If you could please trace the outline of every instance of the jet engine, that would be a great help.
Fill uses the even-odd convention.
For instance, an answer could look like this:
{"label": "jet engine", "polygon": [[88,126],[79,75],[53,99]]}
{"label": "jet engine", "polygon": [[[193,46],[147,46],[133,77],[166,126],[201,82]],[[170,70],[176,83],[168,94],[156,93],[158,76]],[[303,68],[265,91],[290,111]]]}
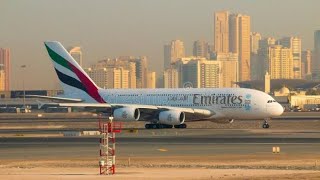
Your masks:
{"label": "jet engine", "polygon": [[167,110],[169,111],[163,111],[159,113],[159,121],[161,124],[174,125],[179,125],[184,123],[185,119],[185,113],[183,112],[171,110]]}
{"label": "jet engine", "polygon": [[229,124],[233,123],[234,119],[214,119],[216,120],[212,120],[212,122],[220,124]]}
{"label": "jet engine", "polygon": [[140,112],[139,109],[135,108],[127,107],[123,107],[125,108],[119,108],[114,110],[113,115],[115,120],[118,121],[135,121],[139,120],[140,116]]}

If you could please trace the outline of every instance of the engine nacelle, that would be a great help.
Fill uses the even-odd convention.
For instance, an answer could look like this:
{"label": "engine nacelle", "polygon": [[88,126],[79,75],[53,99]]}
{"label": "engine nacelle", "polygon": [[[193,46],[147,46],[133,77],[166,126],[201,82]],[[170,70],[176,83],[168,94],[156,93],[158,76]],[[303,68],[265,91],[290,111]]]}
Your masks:
{"label": "engine nacelle", "polygon": [[216,120],[212,120],[212,122],[220,124],[229,124],[233,123],[234,119],[214,119]]}
{"label": "engine nacelle", "polygon": [[171,110],[167,110],[169,111],[163,111],[159,113],[159,121],[161,124],[174,125],[179,125],[184,123],[185,119],[185,113],[183,112]]}
{"label": "engine nacelle", "polygon": [[117,121],[135,121],[139,120],[140,116],[140,112],[139,109],[135,108],[127,107],[123,107],[125,108],[119,108],[114,110],[113,113],[114,119]]}

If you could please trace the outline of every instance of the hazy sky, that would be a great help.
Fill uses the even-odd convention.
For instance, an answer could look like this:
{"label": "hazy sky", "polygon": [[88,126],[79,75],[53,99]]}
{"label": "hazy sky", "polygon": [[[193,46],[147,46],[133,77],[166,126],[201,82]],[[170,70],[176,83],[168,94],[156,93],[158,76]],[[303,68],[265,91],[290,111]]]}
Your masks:
{"label": "hazy sky", "polygon": [[44,40],[57,40],[62,42],[65,47],[82,46],[84,65],[87,66],[106,57],[116,57],[122,55],[131,55],[135,56],[144,55],[148,56],[151,70],[156,70],[159,75],[160,69],[163,65],[163,45],[173,39],[180,39],[184,41],[187,54],[192,55],[192,44],[194,40],[201,39],[213,43],[213,12],[220,10],[228,10],[232,12],[247,14],[251,16],[251,31],[260,32],[264,37],[271,36],[278,38],[284,36],[298,36],[302,38],[303,49],[313,49],[313,31],[320,28],[320,1],[316,0],[184,0],[78,0],[30,0],[26,1],[16,0],[0,0],[0,47],[10,48],[12,57],[12,89],[22,89],[22,75],[20,65],[27,64],[24,75],[27,89],[52,89],[57,88],[57,79],[54,73],[53,68],[43,44]]}

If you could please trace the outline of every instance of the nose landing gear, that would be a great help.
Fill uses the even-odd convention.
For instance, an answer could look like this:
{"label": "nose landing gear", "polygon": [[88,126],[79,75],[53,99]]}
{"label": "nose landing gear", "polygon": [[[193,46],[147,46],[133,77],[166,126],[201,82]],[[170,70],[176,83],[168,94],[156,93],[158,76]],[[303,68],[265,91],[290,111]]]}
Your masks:
{"label": "nose landing gear", "polygon": [[267,129],[270,127],[267,121],[271,119],[270,118],[266,118],[268,119],[265,119],[263,124],[262,127],[262,128]]}

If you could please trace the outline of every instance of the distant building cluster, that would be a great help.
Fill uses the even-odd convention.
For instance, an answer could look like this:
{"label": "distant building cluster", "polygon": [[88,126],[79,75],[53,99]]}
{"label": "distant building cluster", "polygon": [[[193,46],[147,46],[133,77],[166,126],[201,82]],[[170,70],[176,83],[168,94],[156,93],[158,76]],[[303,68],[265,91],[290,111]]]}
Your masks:
{"label": "distant building cluster", "polygon": [[148,61],[146,56],[139,57],[125,56],[121,56],[114,59],[108,59],[99,61],[95,64],[91,65],[91,67],[84,69],[88,74],[98,86],[108,89],[115,88],[155,88],[156,84],[156,77],[155,72],[148,71]]}
{"label": "distant building cluster", "polygon": [[[281,39],[277,40],[271,37],[263,38],[264,39],[259,40],[259,47],[257,52],[251,52],[253,57],[252,62],[252,69],[254,69],[252,72],[252,80],[259,80],[263,79],[265,73],[269,72],[271,79],[300,79],[305,78],[311,75],[311,71],[305,70],[306,67],[310,66],[311,60],[311,55],[304,63],[302,56],[301,38],[295,37],[285,37]],[[252,39],[254,39],[254,34],[252,34]]]}
{"label": "distant building cluster", "polygon": [[[213,20],[214,27],[213,32],[213,42],[209,43],[205,40],[195,40],[192,45],[192,54],[186,54],[184,41],[178,39],[172,40],[164,45],[164,57],[163,61],[164,67],[163,74],[160,74],[160,78],[156,76],[156,73],[148,69],[148,59],[144,56],[139,57],[125,56],[121,56],[117,58],[101,60],[87,68],[84,69],[89,75],[100,87],[107,88],[156,88],[156,82],[157,78],[161,80],[157,87],[172,88],[184,88],[184,87],[207,88],[238,87],[239,82],[285,79],[300,79],[320,81],[320,29],[314,32],[314,50],[303,50],[301,37],[289,36],[276,39],[272,37],[265,37],[260,33],[251,31],[251,17],[245,14],[233,13],[226,11],[219,11],[214,13]],[[0,48],[0,91],[6,91],[10,90],[10,50],[5,48]],[[83,66],[83,55],[80,47],[77,46],[67,49],[71,56],[77,61],[80,66]],[[269,92],[270,87],[266,87],[266,91]],[[267,82],[265,85],[270,86]]]}
{"label": "distant building cluster", "polygon": [[189,57],[185,57],[177,59],[173,65],[169,68],[164,71],[164,88],[208,88],[231,87],[235,87],[239,77],[238,72],[238,58],[237,54],[229,53],[217,53],[215,57],[211,59],[207,59],[206,57],[193,56]]}
{"label": "distant building cluster", "polygon": [[234,14],[227,11],[214,12],[214,40],[212,45],[202,40],[198,40],[193,43],[193,57],[186,56],[184,44],[181,40],[173,40],[168,44],[164,46],[164,63],[163,86],[166,88],[173,88],[189,86],[206,88],[213,87],[236,87],[236,82],[255,80],[264,80],[266,74],[269,79],[297,79],[320,80],[320,30],[315,31],[314,38],[315,41],[314,52],[310,50],[302,50],[302,42],[301,38],[292,36],[285,37],[278,39],[271,37],[263,37],[259,32],[251,32],[251,20],[250,16],[241,14]]}
{"label": "distant building cluster", "polygon": [[[185,55],[183,42],[180,40],[173,40],[171,43],[164,46],[164,65],[165,69],[164,74],[164,88],[190,87],[188,86],[203,88],[236,87],[236,82],[241,81],[250,80],[250,47],[250,16],[239,14],[231,14],[227,11],[221,11],[214,14],[214,43],[213,48],[206,42],[202,40],[195,41],[193,45],[193,57],[183,56]],[[170,73],[174,73],[176,75],[170,75]],[[174,76],[176,82],[172,79]]]}

